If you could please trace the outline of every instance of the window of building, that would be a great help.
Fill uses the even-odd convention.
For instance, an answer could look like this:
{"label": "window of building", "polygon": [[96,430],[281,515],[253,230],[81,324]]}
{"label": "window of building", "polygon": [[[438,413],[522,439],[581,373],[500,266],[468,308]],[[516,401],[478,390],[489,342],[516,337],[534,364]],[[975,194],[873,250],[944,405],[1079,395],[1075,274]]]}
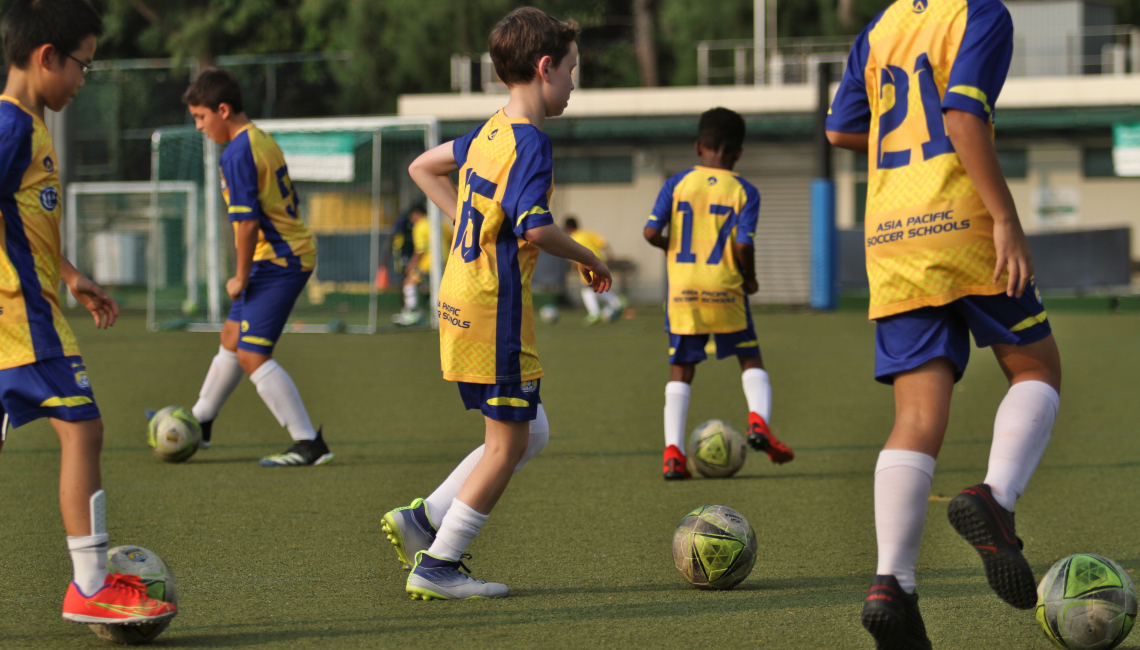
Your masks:
{"label": "window of building", "polygon": [[1082,161],[1083,173],[1086,178],[1093,178],[1116,177],[1111,148],[1106,146],[1105,148],[1087,148],[1083,150]]}
{"label": "window of building", "polygon": [[578,157],[554,158],[554,180],[556,184],[619,183],[631,183],[633,179],[633,163],[632,156],[582,156]]}
{"label": "window of building", "polygon": [[1027,157],[1027,151],[1024,149],[998,149],[997,152],[999,164],[1006,179],[1023,179],[1027,177],[1028,166]]}

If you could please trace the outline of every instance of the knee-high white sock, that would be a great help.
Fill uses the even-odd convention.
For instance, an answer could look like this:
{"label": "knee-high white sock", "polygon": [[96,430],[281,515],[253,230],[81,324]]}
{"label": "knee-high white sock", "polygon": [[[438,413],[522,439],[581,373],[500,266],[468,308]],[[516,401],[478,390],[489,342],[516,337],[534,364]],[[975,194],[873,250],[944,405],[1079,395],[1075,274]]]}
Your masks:
{"label": "knee-high white sock", "polygon": [[876,573],[880,575],[894,575],[903,589],[909,593],[915,592],[915,570],[936,460],[927,454],[915,451],[885,449],[880,453],[876,467],[874,496],[878,562]]}
{"label": "knee-high white sock", "polygon": [[764,370],[759,368],[749,368],[742,373],[742,384],[749,410],[758,414],[763,418],[765,422],[770,424],[771,403],[772,399],[768,373]]}
{"label": "knee-high white sock", "polygon": [[251,376],[259,394],[281,426],[286,428],[294,441],[315,440],[316,434],[298,391],[289,374],[274,360],[270,359],[259,367]]}
{"label": "knee-high white sock", "polygon": [[1016,502],[1026,488],[1048,444],[1059,405],[1059,395],[1053,387],[1041,381],[1025,381],[1012,385],[999,407],[995,420],[994,435],[985,482],[990,487],[996,502],[1012,512]]}
{"label": "knee-high white sock", "polygon": [[666,384],[664,417],[665,429],[665,446],[674,445],[683,453],[685,452],[685,433],[687,413],[691,391],[691,386],[685,382],[671,381]]}
{"label": "knee-high white sock", "polygon": [[[438,526],[443,520],[467,478],[482,457],[484,446],[482,445],[469,454],[437,488],[424,500],[430,521]],[[514,471],[516,473],[522,469],[528,461],[542,451],[549,439],[549,423],[542,404],[539,404],[536,419],[530,422],[530,433],[527,449]]]}
{"label": "knee-high white sock", "polygon": [[583,287],[581,290],[581,294],[584,305],[591,316],[599,314],[600,310],[597,294],[589,287]]}
{"label": "knee-high white sock", "polygon": [[199,399],[192,409],[192,413],[199,422],[209,422],[215,419],[219,411],[239,383],[244,373],[238,361],[236,352],[230,351],[220,346],[218,353],[213,359],[201,389]]}
{"label": "knee-high white sock", "polygon": [[444,518],[437,533],[435,540],[429,550],[430,554],[436,557],[453,561],[459,560],[471,542],[479,533],[490,516],[479,513],[463,502],[455,499],[447,514]]}
{"label": "knee-high white sock", "polygon": [[67,542],[73,566],[73,580],[83,595],[90,597],[103,586],[107,575],[107,553],[109,536],[105,533],[87,536],[67,536]]}
{"label": "knee-high white sock", "polygon": [[405,309],[412,310],[417,307],[417,287],[413,284],[408,284],[403,286],[403,290]]}

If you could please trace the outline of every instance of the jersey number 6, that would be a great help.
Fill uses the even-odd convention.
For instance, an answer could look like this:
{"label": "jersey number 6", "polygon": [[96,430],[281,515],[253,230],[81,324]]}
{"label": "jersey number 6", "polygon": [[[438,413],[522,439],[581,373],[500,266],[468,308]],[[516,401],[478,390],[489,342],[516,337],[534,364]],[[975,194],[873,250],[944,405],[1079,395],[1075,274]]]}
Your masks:
{"label": "jersey number 6", "polygon": [[[711,253],[705,263],[713,265],[720,264],[727,241],[737,221],[737,214],[733,207],[715,204],[711,204],[708,209],[711,215],[723,215],[727,216],[719,231],[716,242]],[[695,263],[697,259],[692,250],[693,208],[688,201],[679,201],[676,210],[682,214],[680,251],[676,255],[676,263]]]}
{"label": "jersey number 6", "polygon": [[476,194],[492,202],[497,190],[497,184],[480,177],[470,167],[466,173],[464,187],[467,191],[467,196],[462,205],[459,221],[452,250],[456,247],[461,247],[461,255],[464,262],[469,263],[475,261],[481,254],[480,242],[481,230],[485,216],[474,207],[473,202]]}
{"label": "jersey number 6", "polygon": [[286,203],[285,208],[288,215],[293,219],[297,219],[298,198],[296,192],[292,190],[292,183],[290,178],[288,185],[285,183],[288,176],[287,166],[281,166],[276,172],[276,176],[282,199],[287,200],[292,196],[292,201]]}
{"label": "jersey number 6", "polygon": [[[908,106],[910,78],[902,68],[889,65],[882,70],[879,98],[882,102],[884,91],[888,85],[894,88],[895,104],[879,116],[878,169],[892,169],[904,167],[910,164],[911,152],[909,148],[898,151],[883,151],[883,141],[887,135],[901,127],[908,117]],[[929,140],[922,144],[923,160],[929,160],[935,156],[954,152],[954,148],[945,130],[941,106],[941,98],[933,75],[934,71],[926,53],[918,55],[913,73],[917,77]]]}

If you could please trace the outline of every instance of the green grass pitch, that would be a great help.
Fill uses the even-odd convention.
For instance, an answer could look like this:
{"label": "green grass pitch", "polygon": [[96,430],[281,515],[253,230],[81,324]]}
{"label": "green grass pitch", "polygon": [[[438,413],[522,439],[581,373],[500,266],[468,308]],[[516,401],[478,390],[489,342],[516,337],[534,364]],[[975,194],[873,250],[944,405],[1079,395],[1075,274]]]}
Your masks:
{"label": "green grass pitch", "polygon": [[[540,353],[547,375],[541,388],[553,431],[547,449],[516,477],[472,549],[475,576],[509,584],[513,595],[502,601],[413,603],[404,593],[405,576],[380,528],[382,513],[428,493],[483,436],[482,417],[463,410],[455,387],[440,378],[436,335],[426,331],[379,336],[287,335],[276,357],[296,380],[315,423],[322,423],[336,461],[320,468],[263,469],[255,461],[289,444],[248,380],[241,384],[215,425],[215,446],[179,466],[160,463],[145,445],[143,409],[192,404],[217,344],[216,334],[145,333],[141,319],[126,318],[110,332],[95,332],[86,317],[72,315],[107,428],[103,465],[111,543],[149,546],[172,564],[179,581],[182,611],[156,646],[173,647],[483,648],[648,647],[873,648],[859,621],[861,602],[876,565],[871,491],[874,463],[893,420],[892,391],[872,381],[873,328],[861,314],[760,314],[755,321],[774,388],[774,429],[799,455],[781,468],[754,454],[736,478],[665,484],[661,479],[662,412],[667,363],[660,314],[645,309],[641,318],[584,330],[572,311],[557,326],[538,325]],[[1019,532],[1038,577],[1064,555],[1088,551],[1115,559],[1130,571],[1140,565],[1134,498],[1140,493],[1140,317],[1060,313],[1053,320],[1063,357],[1066,386],[1052,444],[1018,509]],[[956,389],[951,425],[935,478],[918,570],[922,610],[936,648],[977,650],[1050,647],[1030,613],[1004,606],[987,588],[978,558],[945,521],[945,501],[963,487],[983,480],[994,413],[1004,392],[1004,380],[988,351],[975,351],[968,373]],[[57,505],[58,443],[45,420],[13,432],[0,457],[0,648],[106,647],[88,629],[61,620],[59,610],[70,572]],[[758,533],[761,552],[752,575],[733,592],[701,592],[688,586],[671,564],[671,532],[687,511],[703,504],[725,504],[745,514]],[[704,362],[698,369],[687,426],[718,416],[744,427],[746,412],[736,362]]]}

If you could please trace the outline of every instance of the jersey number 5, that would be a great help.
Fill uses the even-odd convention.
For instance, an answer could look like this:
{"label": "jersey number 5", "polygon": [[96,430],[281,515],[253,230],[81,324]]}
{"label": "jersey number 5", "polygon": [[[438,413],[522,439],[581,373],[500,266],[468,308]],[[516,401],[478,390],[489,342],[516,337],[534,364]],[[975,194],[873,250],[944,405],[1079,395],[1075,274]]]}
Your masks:
{"label": "jersey number 5", "polygon": [[469,168],[466,173],[464,187],[467,192],[467,196],[462,205],[457,229],[452,250],[461,246],[461,255],[463,260],[468,263],[477,260],[481,253],[480,242],[481,231],[484,219],[484,215],[474,207],[473,200],[478,195],[491,202],[498,188],[496,184],[478,176],[473,169]]}
{"label": "jersey number 5", "polygon": [[[878,169],[892,169],[904,167],[910,164],[911,148],[897,151],[884,151],[883,142],[886,136],[901,127],[908,117],[908,106],[910,78],[902,68],[889,65],[882,69],[879,96],[881,102],[887,85],[894,88],[895,104],[879,116]],[[918,82],[929,140],[922,144],[923,160],[929,160],[935,156],[954,152],[954,148],[945,130],[941,106],[941,98],[933,76],[934,71],[926,53],[918,55],[913,72]]]}
{"label": "jersey number 5", "polygon": [[[737,214],[731,206],[711,204],[708,209],[711,215],[723,215],[727,217],[721,227],[712,251],[705,263],[712,265],[720,264],[723,257],[724,250],[732,230],[736,226]],[[676,255],[676,263],[695,263],[698,259],[692,251],[693,208],[688,201],[679,201],[676,210],[682,214],[680,251]]]}
{"label": "jersey number 5", "polygon": [[286,203],[285,208],[288,215],[293,219],[297,219],[297,209],[299,201],[296,192],[292,190],[292,183],[290,178],[288,183],[286,183],[288,176],[287,166],[282,166],[276,172],[277,182],[281,193],[282,199],[287,200],[292,196],[292,201]]}

